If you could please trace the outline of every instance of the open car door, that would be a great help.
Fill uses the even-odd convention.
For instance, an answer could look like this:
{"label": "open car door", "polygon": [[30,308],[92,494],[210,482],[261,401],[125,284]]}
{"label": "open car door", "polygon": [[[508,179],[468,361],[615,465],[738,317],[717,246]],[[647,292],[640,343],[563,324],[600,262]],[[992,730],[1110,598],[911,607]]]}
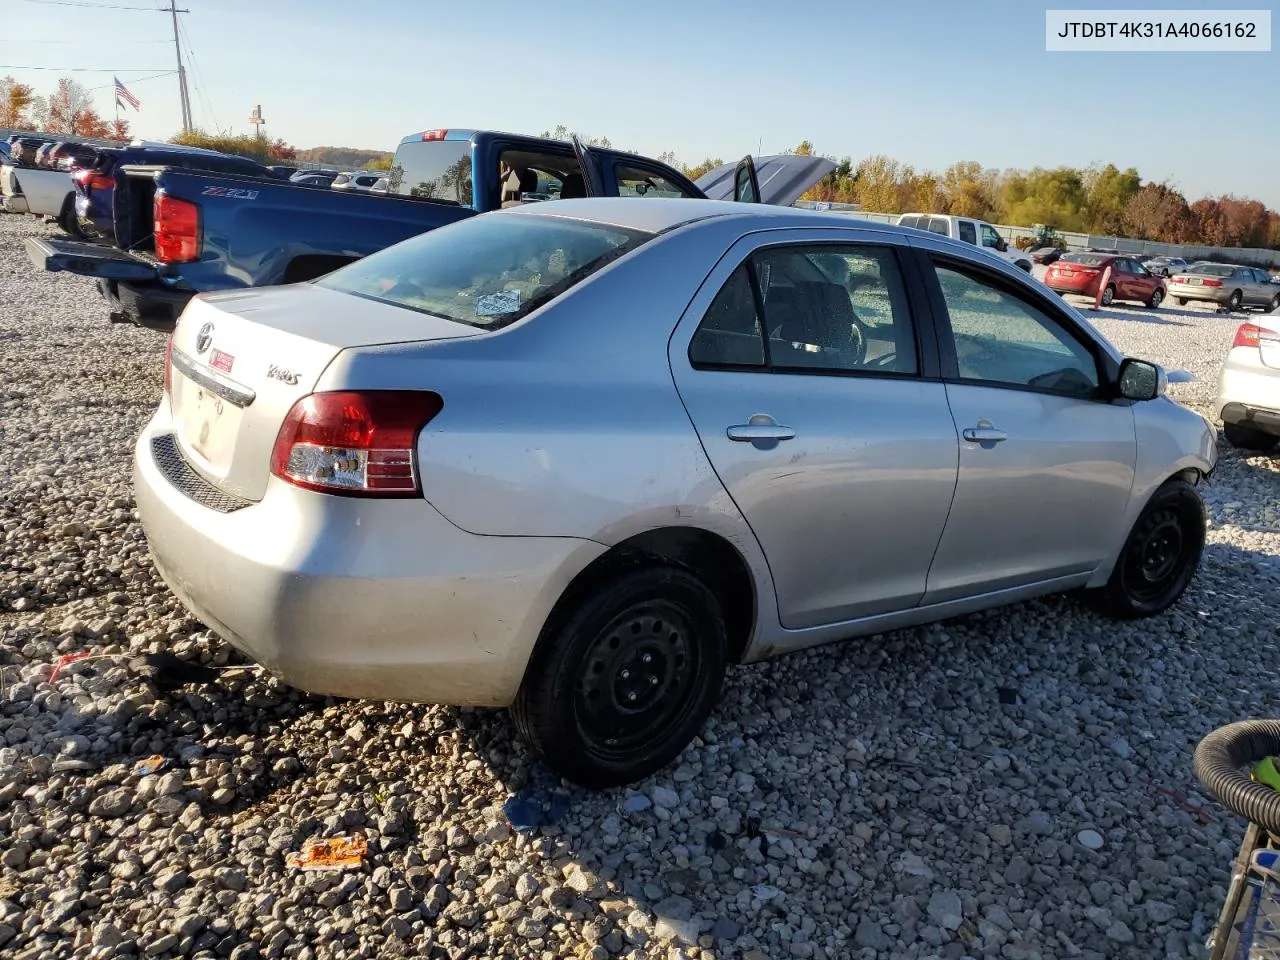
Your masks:
{"label": "open car door", "polygon": [[572,141],[574,151],[582,170],[586,193],[588,197],[605,195],[603,164],[600,158],[588,147],[581,142],[578,136],[574,135]]}
{"label": "open car door", "polygon": [[806,155],[784,154],[757,158],[748,156],[734,164],[724,164],[709,171],[697,180],[696,184],[708,198],[744,202],[757,202],[788,207],[825,176],[836,168],[836,163],[828,158]]}

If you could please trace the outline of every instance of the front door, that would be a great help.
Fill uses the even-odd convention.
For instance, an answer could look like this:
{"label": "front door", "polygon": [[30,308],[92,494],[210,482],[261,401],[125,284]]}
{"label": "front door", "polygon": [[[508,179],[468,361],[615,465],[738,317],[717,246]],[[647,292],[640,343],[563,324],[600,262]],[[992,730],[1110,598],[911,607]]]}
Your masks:
{"label": "front door", "polygon": [[720,263],[690,307],[671,341],[670,360],[677,387],[714,470],[761,544],[773,578],[782,626],[801,628],[908,608],[923,596],[929,564],[943,530],[955,483],[957,439],[942,383],[923,375],[937,366],[933,350],[919,344],[898,241],[856,242],[865,231],[843,230],[816,240],[812,231],[791,231],[741,240]]}
{"label": "front door", "polygon": [[1136,467],[1136,440],[1132,410],[1126,401],[1109,402],[1099,348],[1056,303],[990,272],[936,255],[931,280],[941,319],[939,335],[948,400],[960,436],[959,473],[954,503],[928,579],[925,604],[1088,573],[1110,556],[1120,535]]}

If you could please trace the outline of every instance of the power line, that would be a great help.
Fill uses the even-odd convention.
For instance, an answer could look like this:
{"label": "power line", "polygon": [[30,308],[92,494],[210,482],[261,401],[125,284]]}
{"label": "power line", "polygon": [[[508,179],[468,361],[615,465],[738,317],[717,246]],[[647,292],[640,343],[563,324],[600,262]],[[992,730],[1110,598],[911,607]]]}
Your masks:
{"label": "power line", "polygon": [[213,121],[215,132],[221,129],[215,112],[211,102],[206,94],[203,73],[198,62],[189,34],[185,29],[185,25],[179,20],[179,29],[182,37],[187,47],[193,70],[196,91]]}
{"label": "power line", "polygon": [[[82,40],[40,39],[19,39],[4,37],[0,39],[0,43],[9,42],[25,44],[41,43],[48,44],[67,44],[71,43],[82,44]],[[121,44],[168,44],[169,40],[163,39],[159,40],[114,40],[112,45]]]}
{"label": "power line", "polygon": [[[177,71],[169,70],[143,77],[130,79],[130,84],[136,84],[164,77],[172,76]],[[105,84],[87,88],[91,91],[114,88],[114,83],[110,84]]]}
{"label": "power line", "polygon": [[[120,73],[137,73],[146,72],[156,68],[94,68],[39,66],[21,65],[10,65],[0,64],[0,69],[30,70],[37,71],[81,72]],[[175,72],[170,69],[169,73]]]}
{"label": "power line", "polygon": [[108,9],[156,12],[169,12],[163,8],[133,6],[96,2],[87,2],[87,0],[23,0],[25,2],[48,5]]}

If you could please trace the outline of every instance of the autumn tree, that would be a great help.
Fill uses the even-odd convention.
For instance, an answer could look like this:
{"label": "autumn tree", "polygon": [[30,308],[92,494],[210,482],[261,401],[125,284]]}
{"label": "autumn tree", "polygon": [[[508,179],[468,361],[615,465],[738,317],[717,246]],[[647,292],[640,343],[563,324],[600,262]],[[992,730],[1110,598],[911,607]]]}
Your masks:
{"label": "autumn tree", "polygon": [[995,203],[989,180],[981,164],[975,161],[961,161],[951,165],[942,175],[940,185],[946,212],[954,215],[989,220],[995,217]]}
{"label": "autumn tree", "polygon": [[901,212],[903,200],[901,186],[902,168],[898,161],[883,155],[875,155],[861,161],[854,171],[854,190],[855,201],[864,211],[892,213]]}
{"label": "autumn tree", "polygon": [[130,139],[129,124],[127,120],[116,119],[111,123],[110,132],[107,138],[120,141],[126,141]]}
{"label": "autumn tree", "polygon": [[1192,220],[1190,210],[1183,195],[1165,184],[1147,183],[1126,202],[1122,215],[1123,232],[1132,238],[1171,243],[1186,242],[1192,235]]}
{"label": "autumn tree", "polygon": [[1084,225],[1086,200],[1083,178],[1079,170],[1063,167],[1054,169],[1035,168],[1028,172],[1014,171],[1006,176],[1000,190],[999,201],[999,213],[1001,222],[1026,225],[1042,223],[1061,230],[1080,230]]}
{"label": "autumn tree", "polygon": [[612,145],[611,141],[606,137],[590,137],[572,130],[563,124],[559,124],[554,130],[543,131],[540,135],[543,139],[547,139],[563,141],[570,141],[575,135],[585,146],[596,146],[609,149]]}
{"label": "autumn tree", "polygon": [[696,180],[710,171],[725,164],[721,158],[705,158],[703,161],[692,166],[686,166],[682,165],[681,169],[685,176],[692,180]]}
{"label": "autumn tree", "polygon": [[99,137],[107,135],[107,127],[94,108],[92,95],[83,85],[67,77],[59,79],[56,91],[47,98],[43,130],[50,133],[63,133],[75,136]]}
{"label": "autumn tree", "polygon": [[0,80],[0,128],[15,129],[29,129],[37,125],[30,112],[36,99],[33,88],[29,85],[17,82],[12,76],[6,76]]}

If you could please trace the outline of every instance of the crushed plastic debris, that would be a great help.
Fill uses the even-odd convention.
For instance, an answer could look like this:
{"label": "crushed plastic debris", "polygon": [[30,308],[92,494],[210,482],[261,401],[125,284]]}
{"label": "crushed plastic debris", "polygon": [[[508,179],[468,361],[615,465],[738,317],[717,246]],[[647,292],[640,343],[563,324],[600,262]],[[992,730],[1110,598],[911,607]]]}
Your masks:
{"label": "crushed plastic debris", "polygon": [[53,683],[58,677],[65,667],[77,661],[83,660],[91,656],[91,651],[78,651],[59,656],[55,662],[48,678],[48,682]]}
{"label": "crushed plastic debris", "polygon": [[528,832],[540,826],[553,825],[563,819],[570,809],[570,798],[567,791],[555,790],[549,792],[541,791],[523,791],[519,794],[511,796],[503,805],[503,812],[514,829],[521,832]]}
{"label": "crushed plastic debris", "polygon": [[302,846],[301,851],[286,853],[286,866],[305,871],[339,871],[360,867],[367,852],[367,840],[362,836],[339,836],[335,837],[308,839]]}
{"label": "crushed plastic debris", "polygon": [[168,760],[164,756],[156,754],[138,761],[133,766],[132,771],[135,776],[142,777],[155,773],[165,768],[168,764]]}

